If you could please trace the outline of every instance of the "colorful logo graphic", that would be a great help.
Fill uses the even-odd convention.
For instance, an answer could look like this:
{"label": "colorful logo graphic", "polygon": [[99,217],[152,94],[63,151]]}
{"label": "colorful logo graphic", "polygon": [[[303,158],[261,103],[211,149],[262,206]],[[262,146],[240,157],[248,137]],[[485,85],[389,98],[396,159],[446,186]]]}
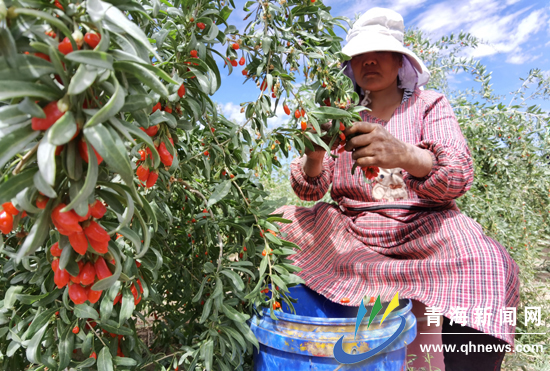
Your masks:
{"label": "colorful logo graphic", "polygon": [[[335,344],[333,353],[336,360],[342,364],[354,364],[365,360],[379,353],[394,341],[403,331],[405,327],[406,321],[403,316],[399,315],[401,322],[395,333],[390,336],[385,342],[365,353],[352,354],[346,353],[343,349],[343,335]],[[363,320],[363,319],[367,311],[362,299],[357,316],[355,329],[354,340],[355,340],[359,326]],[[389,304],[382,318],[381,325],[385,319],[395,308],[399,306],[398,291]],[[380,311],[382,307],[379,295],[372,309],[367,328],[367,330],[375,317]]]}

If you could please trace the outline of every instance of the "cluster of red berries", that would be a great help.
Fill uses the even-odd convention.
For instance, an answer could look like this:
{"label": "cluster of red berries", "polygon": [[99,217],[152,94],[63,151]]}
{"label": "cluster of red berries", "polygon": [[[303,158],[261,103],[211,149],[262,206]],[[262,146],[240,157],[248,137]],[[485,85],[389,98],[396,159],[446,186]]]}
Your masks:
{"label": "cluster of red berries", "polygon": [[53,223],[61,235],[68,236],[71,245],[76,252],[81,255],[87,254],[88,243],[97,254],[106,254],[108,250],[108,244],[111,238],[105,229],[95,221],[89,218],[101,219],[106,211],[106,206],[97,199],[93,204],[89,205],[87,214],[83,216],[78,215],[73,209],[65,212],[60,211],[67,206],[63,202],[55,207],[51,214],[51,218]]}
{"label": "cluster of red berries", "polygon": [[[147,149],[138,151],[140,158],[136,164],[139,165],[136,171],[136,174],[141,182],[145,182],[145,187],[150,188],[155,184],[158,178],[158,169],[151,170],[153,157],[150,148],[145,148]],[[161,141],[159,144],[157,139],[155,142],[155,147],[164,166],[169,167],[172,165],[174,158],[167,148],[165,142]],[[148,129],[139,128],[152,137],[156,136],[159,130],[159,125],[149,127]],[[169,135],[168,140],[174,147],[174,141]]]}
{"label": "cluster of red berries", "polygon": [[[3,209],[0,213],[0,232],[7,235],[13,230],[13,217],[19,214],[19,210],[10,202],[7,202],[1,205]],[[23,215],[26,216],[25,211]]]}
{"label": "cluster of red berries", "polygon": [[75,305],[82,304],[88,301],[94,305],[100,298],[103,290],[97,291],[90,289],[96,281],[96,277],[99,281],[112,275],[103,257],[98,257],[94,263],[90,260],[86,262],[82,260],[77,263],[79,267],[79,272],[77,276],[73,276],[65,269],[59,269],[59,259],[62,251],[59,247],[58,242],[51,246],[50,251],[54,258],[51,264],[52,269],[54,272],[54,282],[59,289],[69,285],[69,297]]}

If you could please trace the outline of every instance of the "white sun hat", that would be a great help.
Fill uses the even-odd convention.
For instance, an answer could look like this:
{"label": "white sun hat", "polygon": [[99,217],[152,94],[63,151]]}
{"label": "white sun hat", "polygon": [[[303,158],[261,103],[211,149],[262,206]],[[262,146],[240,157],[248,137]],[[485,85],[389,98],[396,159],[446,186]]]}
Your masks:
{"label": "white sun hat", "polygon": [[[420,86],[424,85],[428,82],[430,75],[429,71],[422,61],[415,53],[408,49],[403,45],[404,33],[404,24],[403,17],[398,13],[390,9],[376,7],[368,10],[354,23],[353,27],[349,30],[346,38],[347,44],[343,47],[342,52],[348,56],[353,57],[364,53],[376,51],[384,51],[397,52],[405,55],[415,71],[416,86]],[[400,77],[404,72],[400,71]]]}

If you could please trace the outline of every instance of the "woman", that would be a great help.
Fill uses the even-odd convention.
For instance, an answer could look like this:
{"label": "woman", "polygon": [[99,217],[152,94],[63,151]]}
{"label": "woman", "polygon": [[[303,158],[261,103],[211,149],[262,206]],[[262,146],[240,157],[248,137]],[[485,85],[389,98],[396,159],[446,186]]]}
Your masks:
{"label": "woman", "polygon": [[[442,343],[514,344],[515,323],[507,323],[501,315],[501,310],[515,310],[519,301],[518,267],[502,245],[484,234],[480,225],[460,212],[454,201],[469,189],[473,182],[473,168],[471,155],[451,107],[444,94],[418,89],[429,80],[429,73],[420,59],[403,46],[404,25],[401,15],[388,9],[374,8],[365,13],[349,32],[343,52],[352,58],[346,69],[370,111],[362,113],[363,122],[356,123],[343,133],[350,138],[341,150],[331,149],[340,156],[334,160],[319,146],[291,163],[291,186],[302,200],[320,200],[332,182],[331,198],[339,204],[318,203],[312,208],[285,206],[275,210],[294,223],[281,225],[281,232],[303,249],[290,257],[304,270],[299,273],[309,287],[333,301],[359,305],[362,298],[380,295],[382,302],[389,302],[398,291],[400,298],[416,299],[429,307],[436,307],[443,316]],[[444,353],[446,370],[499,370],[505,352],[465,353]],[[351,169],[355,161],[360,166],[380,167],[380,172],[371,184],[358,169],[352,176]],[[478,321],[479,315],[485,309],[485,321]],[[464,336],[444,333],[465,332]]]}

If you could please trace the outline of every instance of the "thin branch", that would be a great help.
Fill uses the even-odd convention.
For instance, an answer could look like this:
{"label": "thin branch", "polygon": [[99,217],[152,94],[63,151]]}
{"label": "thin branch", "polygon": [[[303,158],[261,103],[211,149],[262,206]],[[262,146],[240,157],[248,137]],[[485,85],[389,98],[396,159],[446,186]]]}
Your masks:
{"label": "thin branch", "polygon": [[18,164],[14,170],[12,174],[15,175],[17,175],[21,170],[21,169],[26,162],[36,153],[39,145],[39,143],[37,143],[33,148],[22,157],[20,162]]}

